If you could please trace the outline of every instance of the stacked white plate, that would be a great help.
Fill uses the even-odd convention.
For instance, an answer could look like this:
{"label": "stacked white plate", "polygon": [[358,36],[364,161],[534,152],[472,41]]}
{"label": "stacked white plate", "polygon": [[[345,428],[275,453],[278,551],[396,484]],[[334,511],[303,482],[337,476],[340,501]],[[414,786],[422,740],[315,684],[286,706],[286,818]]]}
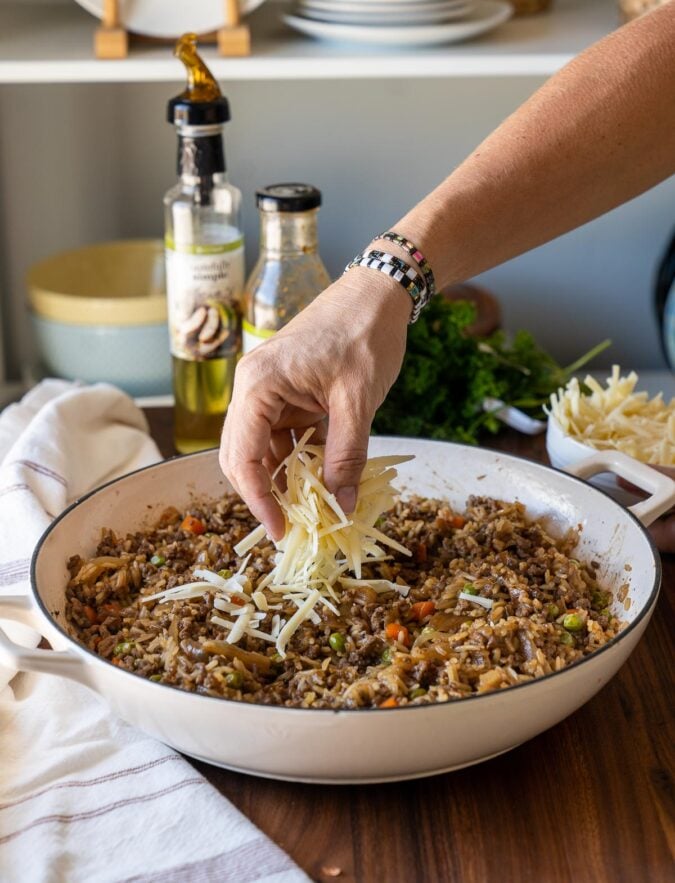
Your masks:
{"label": "stacked white plate", "polygon": [[286,23],[297,30],[314,37],[340,41],[415,46],[457,42],[471,38],[495,28],[509,18],[512,12],[512,4],[499,0],[298,0],[295,14],[283,16]]}

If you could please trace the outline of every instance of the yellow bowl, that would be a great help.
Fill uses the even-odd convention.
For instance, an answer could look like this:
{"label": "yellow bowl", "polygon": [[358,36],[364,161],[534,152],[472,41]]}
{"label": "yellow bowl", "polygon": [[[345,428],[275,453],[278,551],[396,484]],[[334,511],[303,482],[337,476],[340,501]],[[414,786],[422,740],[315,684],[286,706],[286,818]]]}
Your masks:
{"label": "yellow bowl", "polygon": [[161,240],[122,240],[87,246],[59,253],[35,264],[28,272],[27,279],[29,302],[34,313],[43,319],[74,325],[113,326],[146,325],[167,322],[167,311],[164,280],[164,264],[163,245]]}
{"label": "yellow bowl", "polygon": [[33,266],[27,276],[28,296],[31,308],[32,327],[40,362],[38,370],[42,374],[93,383],[103,381],[113,383],[135,396],[166,394],[171,390],[171,362],[169,352],[163,245],[160,240],[130,240],[97,244],[57,254]]}

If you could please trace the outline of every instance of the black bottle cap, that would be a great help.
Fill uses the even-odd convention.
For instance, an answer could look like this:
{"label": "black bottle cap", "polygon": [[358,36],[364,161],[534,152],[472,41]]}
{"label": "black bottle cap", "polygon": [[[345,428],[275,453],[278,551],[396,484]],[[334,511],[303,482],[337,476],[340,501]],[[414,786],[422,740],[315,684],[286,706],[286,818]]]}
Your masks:
{"label": "black bottle cap", "polygon": [[256,201],[258,208],[264,211],[291,212],[299,212],[317,208],[321,205],[321,192],[315,186],[299,183],[283,183],[269,186],[256,191]]}
{"label": "black bottle cap", "polygon": [[167,120],[176,125],[197,126],[220,125],[231,120],[229,104],[226,97],[221,96],[210,101],[194,101],[181,94],[170,100],[167,107]]}

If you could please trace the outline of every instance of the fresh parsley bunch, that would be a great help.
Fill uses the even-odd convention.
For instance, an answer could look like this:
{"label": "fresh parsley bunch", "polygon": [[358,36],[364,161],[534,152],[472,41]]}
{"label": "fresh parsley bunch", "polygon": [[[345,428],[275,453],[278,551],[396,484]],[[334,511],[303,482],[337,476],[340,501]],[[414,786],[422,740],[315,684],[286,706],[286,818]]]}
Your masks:
{"label": "fresh parsley bunch", "polygon": [[533,416],[543,418],[542,406],[557,389],[567,383],[571,375],[608,346],[610,341],[604,341],[571,365],[563,368],[539,346],[529,332],[519,330],[511,340],[501,330],[483,339],[470,338],[465,329],[475,320],[475,307],[469,303],[436,297],[422,313],[418,322],[409,327],[407,349],[400,375],[375,417],[374,428],[376,433],[450,440],[476,444],[482,429],[495,434],[504,426],[496,417],[483,409],[485,398],[496,398],[521,409]]}

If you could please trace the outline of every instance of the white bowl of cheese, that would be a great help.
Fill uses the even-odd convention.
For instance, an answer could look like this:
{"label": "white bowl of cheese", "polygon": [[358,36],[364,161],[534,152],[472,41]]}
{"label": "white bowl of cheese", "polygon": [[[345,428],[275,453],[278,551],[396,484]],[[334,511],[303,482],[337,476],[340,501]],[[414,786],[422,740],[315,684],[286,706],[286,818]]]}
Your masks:
{"label": "white bowl of cheese", "polygon": [[[619,366],[614,366],[604,386],[588,375],[581,384],[575,377],[566,386],[551,397],[546,442],[549,459],[555,468],[564,469],[599,450],[619,450],[644,463],[675,468],[675,398],[667,403],[660,394],[650,398],[646,392],[636,391],[638,376],[634,371],[622,378]],[[636,502],[636,495],[622,487],[612,473],[602,473],[592,478],[590,482],[625,505]]]}

